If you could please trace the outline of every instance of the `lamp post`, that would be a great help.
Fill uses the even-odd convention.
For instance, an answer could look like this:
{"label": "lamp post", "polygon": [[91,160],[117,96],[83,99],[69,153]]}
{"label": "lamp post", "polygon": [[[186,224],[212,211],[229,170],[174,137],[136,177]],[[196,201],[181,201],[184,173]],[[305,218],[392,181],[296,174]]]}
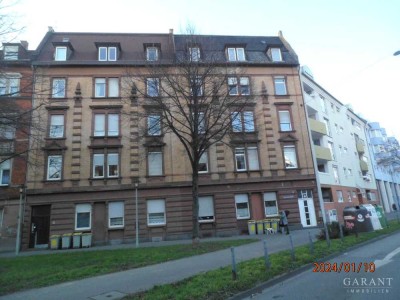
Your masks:
{"label": "lamp post", "polygon": [[23,197],[24,189],[24,185],[20,186],[19,191],[20,196],[19,199],[19,209],[17,223],[17,228],[16,245],[15,252],[16,256],[18,255],[20,251],[21,237],[21,229],[22,211]]}
{"label": "lamp post", "polygon": [[135,228],[136,226],[136,248],[140,247],[139,246],[139,228],[138,211],[138,182],[135,182],[135,203],[136,223]]}

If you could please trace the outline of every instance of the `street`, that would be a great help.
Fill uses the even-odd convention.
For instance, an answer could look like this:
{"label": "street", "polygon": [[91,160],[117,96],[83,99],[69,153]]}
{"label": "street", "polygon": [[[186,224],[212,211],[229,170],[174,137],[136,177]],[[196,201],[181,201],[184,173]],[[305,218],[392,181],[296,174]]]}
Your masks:
{"label": "street", "polygon": [[289,300],[294,299],[322,299],[326,300],[357,299],[372,299],[389,300],[400,299],[400,232],[383,239],[323,262],[317,262],[308,270],[263,290],[262,293],[253,295],[244,299],[256,299],[260,300],[269,299],[285,299]]}

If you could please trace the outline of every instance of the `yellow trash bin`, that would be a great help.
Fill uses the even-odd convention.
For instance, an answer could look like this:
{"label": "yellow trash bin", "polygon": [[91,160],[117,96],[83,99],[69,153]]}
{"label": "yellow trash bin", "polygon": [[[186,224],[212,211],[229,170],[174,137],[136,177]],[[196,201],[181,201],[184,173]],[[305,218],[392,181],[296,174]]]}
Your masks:
{"label": "yellow trash bin", "polygon": [[253,220],[249,220],[248,223],[248,227],[249,235],[255,235],[256,233],[256,222]]}
{"label": "yellow trash bin", "polygon": [[52,235],[50,238],[50,247],[52,250],[56,250],[60,248],[60,235]]}
{"label": "yellow trash bin", "polygon": [[264,234],[264,222],[262,220],[258,220],[257,222],[256,220],[257,230],[257,234],[259,235]]}

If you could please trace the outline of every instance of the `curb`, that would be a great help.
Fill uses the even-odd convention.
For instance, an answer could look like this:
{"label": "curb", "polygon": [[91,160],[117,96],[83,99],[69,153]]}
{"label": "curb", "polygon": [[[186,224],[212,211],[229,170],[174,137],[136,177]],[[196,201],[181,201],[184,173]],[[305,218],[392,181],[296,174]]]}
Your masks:
{"label": "curb", "polygon": [[[227,299],[230,300],[241,300],[247,297],[251,297],[261,293],[264,289],[268,288],[277,284],[280,282],[293,277],[307,270],[313,266],[313,263],[309,263],[286,273],[277,276],[267,281],[263,282],[248,290],[239,293]],[[343,250],[318,259],[316,260],[322,261],[326,261],[339,256],[347,252],[349,252],[361,247],[383,239],[392,235],[400,232],[400,229],[396,230],[396,231],[376,237],[345,249]]]}

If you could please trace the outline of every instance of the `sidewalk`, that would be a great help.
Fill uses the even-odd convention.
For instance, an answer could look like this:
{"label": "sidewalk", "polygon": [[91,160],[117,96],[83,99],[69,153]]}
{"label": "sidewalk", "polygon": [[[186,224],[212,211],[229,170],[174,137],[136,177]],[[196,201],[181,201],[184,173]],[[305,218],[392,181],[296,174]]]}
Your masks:
{"label": "sidewalk", "polygon": [[[97,300],[110,299],[108,300],[120,299],[128,294],[146,290],[151,288],[156,285],[161,285],[176,282],[195,275],[199,273],[231,265],[231,249],[226,249],[214,252],[136,269],[79,280],[42,288],[34,289],[0,297],[0,300],[23,300],[27,299],[34,300],[52,300],[56,299],[71,300],[92,299]],[[237,262],[248,260],[254,258],[263,256],[263,239],[267,239],[267,247],[269,253],[279,252],[290,248],[290,240],[288,235],[277,234],[259,237],[260,241],[246,245],[235,247],[235,254]],[[314,241],[319,228],[315,228],[308,230],[294,230],[290,233],[295,246],[306,244],[309,242],[309,231]],[[111,248],[133,247],[136,245],[120,245],[116,246],[98,247],[92,249],[102,250],[100,249]],[[165,245],[170,242],[161,242],[156,245]],[[47,250],[37,252],[46,253]],[[189,243],[192,241],[179,241]],[[217,238],[222,241],[225,238]],[[241,238],[250,238],[248,236]]]}

